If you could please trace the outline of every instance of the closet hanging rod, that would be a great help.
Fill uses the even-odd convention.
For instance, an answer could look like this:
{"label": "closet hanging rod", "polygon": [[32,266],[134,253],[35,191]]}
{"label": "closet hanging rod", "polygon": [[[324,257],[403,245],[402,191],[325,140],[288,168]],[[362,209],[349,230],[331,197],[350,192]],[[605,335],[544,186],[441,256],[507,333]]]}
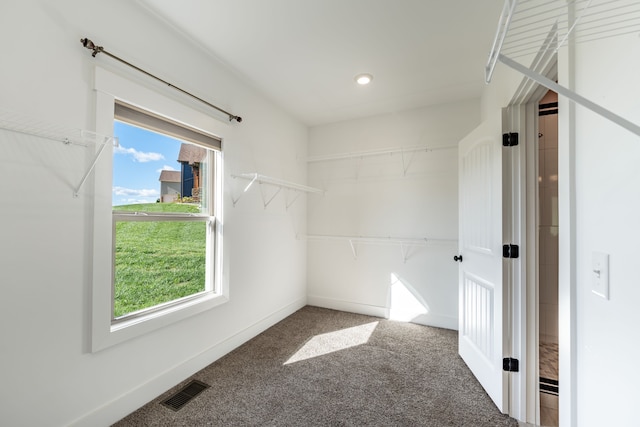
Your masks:
{"label": "closet hanging rod", "polygon": [[380,244],[398,244],[419,245],[423,245],[429,242],[457,242],[457,239],[441,238],[417,238],[395,237],[390,236],[386,237],[378,236],[356,236],[334,235],[306,235],[304,236],[298,236],[298,238],[303,238],[308,240],[323,241],[349,241],[361,243]]}
{"label": "closet hanging rod", "polygon": [[424,247],[428,243],[436,241],[441,242],[457,242],[457,239],[438,239],[416,238],[386,237],[343,236],[321,235],[306,235],[304,236],[295,236],[299,239],[305,239],[309,241],[341,241],[348,242],[354,258],[358,259],[358,247],[360,244],[389,245],[395,245],[400,246],[400,250],[403,261],[406,263],[410,257],[411,249],[417,247]]}
{"label": "closet hanging rod", "polygon": [[92,57],[95,58],[98,53],[102,53],[142,73],[173,88],[178,91],[191,97],[218,111],[227,115],[230,121],[236,120],[239,123],[243,121],[241,117],[228,112],[223,109],[212,104],[195,95],[168,82],[154,75],[149,72],[134,65],[107,51],[101,46],[97,46],[89,38],[84,38],[80,40],[84,47],[92,51]]}
{"label": "closet hanging rod", "polygon": [[307,163],[318,162],[365,157],[376,156],[399,153],[410,153],[424,151],[426,152],[453,149],[457,149],[457,146],[438,146],[434,147],[424,146],[414,146],[416,147],[397,148],[374,150],[336,154],[334,155],[326,155],[312,156],[307,158]]}

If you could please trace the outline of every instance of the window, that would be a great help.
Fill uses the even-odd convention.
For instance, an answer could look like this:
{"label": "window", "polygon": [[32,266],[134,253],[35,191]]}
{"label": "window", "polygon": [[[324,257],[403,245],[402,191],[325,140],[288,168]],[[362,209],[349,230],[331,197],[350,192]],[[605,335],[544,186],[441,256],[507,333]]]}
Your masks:
{"label": "window", "polygon": [[106,70],[97,67],[95,82],[97,93],[96,132],[118,136],[119,144],[110,155],[102,156],[95,168],[94,226],[93,237],[92,331],[91,350],[97,351],[176,322],[228,301],[228,284],[223,270],[222,191],[223,161],[221,135],[227,125],[200,111]]}
{"label": "window", "polygon": [[[206,292],[213,292],[213,246],[215,219],[211,202],[211,186],[215,152],[220,150],[220,140],[177,124],[121,102],[116,102],[114,132],[120,143],[113,153],[113,302],[112,322],[117,322],[180,303]],[[160,181],[164,174],[166,182]]]}

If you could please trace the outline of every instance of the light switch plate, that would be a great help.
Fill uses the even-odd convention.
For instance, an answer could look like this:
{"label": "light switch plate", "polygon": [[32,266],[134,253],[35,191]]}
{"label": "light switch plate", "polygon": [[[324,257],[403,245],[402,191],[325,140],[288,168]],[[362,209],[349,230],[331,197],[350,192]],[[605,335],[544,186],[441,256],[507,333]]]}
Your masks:
{"label": "light switch plate", "polygon": [[592,292],[597,295],[607,300],[609,299],[609,254],[598,252],[593,252],[592,265]]}

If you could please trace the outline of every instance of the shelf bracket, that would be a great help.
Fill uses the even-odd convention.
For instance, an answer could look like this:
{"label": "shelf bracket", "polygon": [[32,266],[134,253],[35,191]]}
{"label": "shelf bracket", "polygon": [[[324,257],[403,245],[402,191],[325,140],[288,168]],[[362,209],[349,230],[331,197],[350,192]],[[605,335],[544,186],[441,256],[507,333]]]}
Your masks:
{"label": "shelf bracket", "polygon": [[349,243],[355,260],[356,258],[357,260],[357,248],[355,244],[353,239],[349,239]]}
{"label": "shelf bracket", "polygon": [[273,195],[266,201],[265,200],[265,196],[263,191],[262,190],[262,184],[261,187],[261,192],[265,210],[268,206],[273,200],[280,192],[282,189],[282,187],[278,187]]}
{"label": "shelf bracket", "polygon": [[499,55],[506,38],[518,1],[519,0],[505,0],[500,18],[499,23],[490,53],[487,65],[485,67],[485,82],[490,84],[495,68],[495,66],[499,58]]}
{"label": "shelf bracket", "polygon": [[83,175],[78,185],[73,188],[73,197],[78,198],[81,189],[90,174],[94,169],[107,144],[111,143],[115,147],[119,146],[119,141],[117,137],[103,135],[87,130],[62,127],[54,124],[36,121],[28,117],[4,112],[0,111],[0,129],[45,139],[51,141],[62,142],[65,146],[76,145],[87,148],[99,145],[99,147],[89,166]]}
{"label": "shelf bracket", "polygon": [[[292,200],[290,201],[288,201],[288,197],[287,196],[286,206],[286,210],[287,210],[292,206],[302,193],[298,191],[294,191],[294,195],[295,194]],[[287,193],[288,195],[288,192]]]}
{"label": "shelf bracket", "polygon": [[[113,141],[114,146],[119,146],[117,138],[111,138],[109,137],[102,143],[96,154],[93,159],[91,164],[84,174],[79,183],[75,188],[73,192],[73,198],[79,198],[79,192],[82,187],[90,174],[94,169],[99,159],[105,148],[110,141]],[[65,144],[69,144],[69,142],[65,142]]]}
{"label": "shelf bracket", "polygon": [[245,187],[242,192],[238,197],[234,199],[232,197],[232,202],[234,208],[240,199],[244,193],[245,193],[252,187],[256,180],[257,180],[258,176],[256,173],[252,180],[245,186]]}
{"label": "shelf bracket", "polygon": [[498,58],[499,61],[524,75],[528,78],[560,94],[582,106],[590,110],[615,123],[631,132],[637,136],[640,136],[640,126],[622,117],[587,99],[571,90],[564,87],[542,75],[499,53]]}
{"label": "shelf bracket", "polygon": [[354,163],[355,173],[355,179],[356,181],[359,180],[361,164],[362,164],[362,157],[354,157],[353,159]]}
{"label": "shelf bracket", "polygon": [[405,264],[408,258],[408,254],[409,248],[408,249],[407,247],[405,251],[405,244],[404,243],[400,243],[400,248],[401,254],[403,261]]}
{"label": "shelf bracket", "polygon": [[403,177],[406,177],[408,171],[414,159],[415,155],[417,151],[413,150],[410,151],[411,154],[408,160],[408,162],[405,158],[405,152],[403,149],[401,153],[402,158],[403,168]]}

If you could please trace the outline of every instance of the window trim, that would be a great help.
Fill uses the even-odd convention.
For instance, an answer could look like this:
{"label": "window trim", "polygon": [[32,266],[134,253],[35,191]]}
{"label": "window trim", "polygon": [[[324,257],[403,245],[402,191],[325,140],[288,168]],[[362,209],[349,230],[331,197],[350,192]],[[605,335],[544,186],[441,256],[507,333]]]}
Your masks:
{"label": "window trim", "polygon": [[[112,183],[112,147],[106,147],[109,151],[96,166],[94,173],[93,228],[93,253],[91,329],[91,351],[95,352],[173,324],[229,301],[229,286],[223,256],[224,248],[222,215],[223,211],[223,152],[211,148],[208,154],[212,157],[214,174],[210,190],[213,212],[211,224],[214,228],[212,268],[215,292],[204,292],[173,301],[160,309],[149,310],[139,316],[131,316],[112,323],[113,231],[113,208],[111,203]],[[229,125],[201,111],[191,103],[166,96],[153,86],[140,84],[139,79],[133,80],[95,66],[94,87],[96,91],[96,132],[113,135],[114,106],[117,101],[149,111],[161,117],[169,117],[171,121],[200,131],[224,142],[218,135],[224,134]]]}

